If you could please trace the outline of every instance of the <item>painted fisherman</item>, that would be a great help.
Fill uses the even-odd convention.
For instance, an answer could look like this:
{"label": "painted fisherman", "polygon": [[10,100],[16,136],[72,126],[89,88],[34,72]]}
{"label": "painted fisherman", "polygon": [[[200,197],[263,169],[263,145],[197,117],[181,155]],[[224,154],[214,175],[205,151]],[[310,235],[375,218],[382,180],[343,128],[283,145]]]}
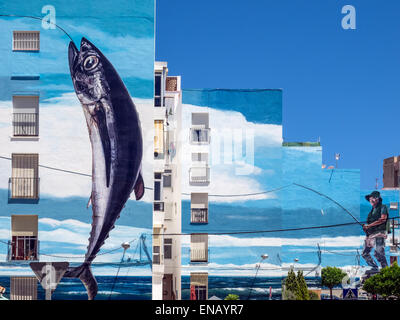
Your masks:
{"label": "painted fisherman", "polygon": [[370,254],[371,250],[375,248],[374,255],[383,269],[388,265],[385,255],[385,241],[387,237],[387,232],[388,210],[386,205],[382,204],[382,199],[378,191],[374,191],[370,194],[364,197],[370,202],[372,208],[367,218],[367,224],[363,225],[363,229],[367,235],[364,244],[362,255],[367,264],[373,268],[367,273],[375,273],[379,272],[378,266]]}

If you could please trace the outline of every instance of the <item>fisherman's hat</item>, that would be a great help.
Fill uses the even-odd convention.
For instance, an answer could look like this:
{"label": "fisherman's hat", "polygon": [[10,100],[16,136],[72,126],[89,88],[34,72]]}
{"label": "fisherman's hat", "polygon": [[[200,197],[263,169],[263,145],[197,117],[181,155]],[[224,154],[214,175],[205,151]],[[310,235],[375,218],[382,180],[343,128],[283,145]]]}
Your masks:
{"label": "fisherman's hat", "polygon": [[381,199],[380,194],[378,191],[374,191],[370,194],[365,196],[365,198],[368,202],[371,196],[372,197],[379,199],[380,197]]}

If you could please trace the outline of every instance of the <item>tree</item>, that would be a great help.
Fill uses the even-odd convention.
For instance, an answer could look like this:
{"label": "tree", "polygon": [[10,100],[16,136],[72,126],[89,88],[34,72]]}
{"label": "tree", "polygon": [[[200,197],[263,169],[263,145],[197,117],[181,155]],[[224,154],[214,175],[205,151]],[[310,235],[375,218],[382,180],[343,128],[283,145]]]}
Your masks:
{"label": "tree", "polygon": [[224,300],[240,300],[238,295],[232,294],[228,294],[225,298]]}
{"label": "tree", "polygon": [[310,296],[309,296],[307,284],[304,278],[302,271],[298,271],[297,277],[292,267],[288,273],[287,278],[283,282],[284,286],[283,297],[286,300],[310,300]]}
{"label": "tree", "polygon": [[377,274],[371,277],[364,282],[363,289],[367,292],[374,295],[378,294],[382,296],[386,299],[389,297],[393,296],[400,300],[400,267],[395,263],[391,266],[383,269]]}
{"label": "tree", "polygon": [[299,269],[296,279],[298,285],[297,300],[310,300],[307,284],[303,275],[303,272],[300,270]]}
{"label": "tree", "polygon": [[297,300],[298,284],[295,273],[294,272],[292,267],[288,272],[288,274],[287,278],[283,281],[284,283],[284,299],[287,300]]}
{"label": "tree", "polygon": [[333,296],[333,295],[332,291],[333,287],[339,285],[342,281],[342,280],[346,275],[347,274],[340,269],[335,267],[326,267],[322,269],[321,276],[321,285],[324,286],[328,287],[330,290],[330,297],[332,300]]}

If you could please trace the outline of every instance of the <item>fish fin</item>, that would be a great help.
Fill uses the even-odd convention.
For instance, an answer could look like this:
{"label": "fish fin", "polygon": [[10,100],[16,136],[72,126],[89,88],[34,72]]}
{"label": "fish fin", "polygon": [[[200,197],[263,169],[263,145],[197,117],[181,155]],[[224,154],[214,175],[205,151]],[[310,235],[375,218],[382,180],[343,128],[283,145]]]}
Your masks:
{"label": "fish fin", "polygon": [[92,193],[89,198],[87,205],[87,210],[89,208],[92,203],[92,199],[93,193]]}
{"label": "fish fin", "polygon": [[143,179],[142,174],[140,171],[134,187],[134,189],[136,200],[140,200],[143,197],[144,193],[144,183]]}
{"label": "fish fin", "polygon": [[68,56],[70,71],[71,74],[74,74],[75,65],[78,59],[77,58],[78,54],[79,56],[79,51],[73,41],[71,41],[68,48]]}
{"label": "fish fin", "polygon": [[96,109],[95,116],[95,121],[96,121],[100,136],[103,149],[105,165],[106,173],[106,180],[107,186],[108,188],[110,184],[111,164],[111,144],[107,126],[106,115],[103,107],[101,105]]}
{"label": "fish fin", "polygon": [[88,300],[93,300],[97,294],[98,290],[98,285],[96,280],[92,273],[91,269],[89,264],[85,263],[80,266],[75,268],[68,268],[65,274],[64,273],[64,277],[69,278],[78,278],[81,280],[87,291],[88,296]]}

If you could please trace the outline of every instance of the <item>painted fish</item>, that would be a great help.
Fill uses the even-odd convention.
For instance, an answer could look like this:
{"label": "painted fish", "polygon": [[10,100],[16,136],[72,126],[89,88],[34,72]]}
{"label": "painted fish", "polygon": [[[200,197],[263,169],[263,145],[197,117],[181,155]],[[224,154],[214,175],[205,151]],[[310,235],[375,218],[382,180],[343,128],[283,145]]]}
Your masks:
{"label": "painted fish", "polygon": [[76,94],[81,103],[86,120],[92,147],[92,190],[88,205],[92,203],[93,220],[87,250],[83,264],[76,268],[69,268],[64,276],[68,277],[79,278],[86,288],[90,301],[96,296],[98,288],[96,280],[92,273],[90,266],[112,229],[132,191],[135,192],[136,200],[140,200],[144,194],[144,184],[141,172],[141,166],[143,147],[141,127],[139,117],[134,104],[123,82],[110,62],[93,44],[83,37],[79,51],[72,40],[69,45],[68,56],[71,76]]}

